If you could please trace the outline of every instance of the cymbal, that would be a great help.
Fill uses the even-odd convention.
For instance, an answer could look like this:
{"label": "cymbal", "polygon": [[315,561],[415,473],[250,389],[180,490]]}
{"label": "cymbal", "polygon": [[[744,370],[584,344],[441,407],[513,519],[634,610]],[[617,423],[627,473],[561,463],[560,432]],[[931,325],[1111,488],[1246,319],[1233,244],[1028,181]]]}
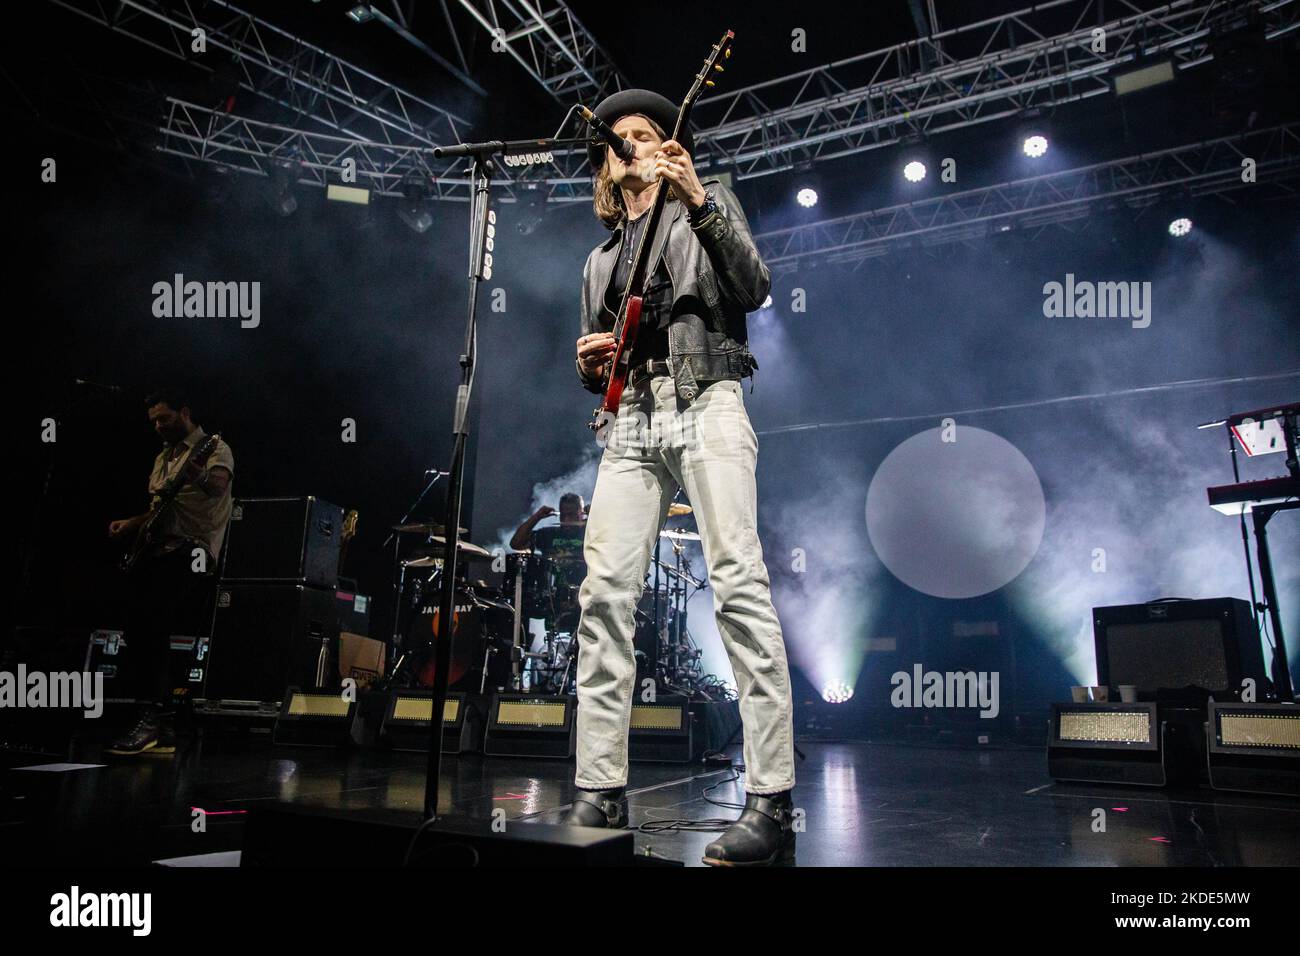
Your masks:
{"label": "cymbal", "polygon": [[682,503],[673,503],[669,505],[667,516],[672,517],[680,516],[692,513],[693,509],[690,505]]}
{"label": "cymbal", "polygon": [[[443,559],[441,554],[422,557],[403,562],[406,567],[432,567],[441,565]],[[468,541],[458,540],[457,548],[461,553],[483,557],[492,557],[491,552]],[[434,542],[445,545],[446,538],[436,535],[430,536]]]}
{"label": "cymbal", "polygon": [[[457,543],[458,551],[483,557],[492,557],[491,552],[479,546],[464,540],[458,539]],[[439,535],[435,534],[430,536],[434,542],[441,544],[445,544],[446,538]]]}
{"label": "cymbal", "polygon": [[[409,524],[392,526],[392,530],[402,533],[422,533],[430,535],[441,535],[445,533],[445,526],[437,523],[413,523]],[[467,529],[460,528],[459,533],[467,533]]]}
{"label": "cymbal", "polygon": [[662,538],[684,541],[700,541],[701,537],[699,533],[690,531],[679,531],[666,529],[661,531],[658,535]]}

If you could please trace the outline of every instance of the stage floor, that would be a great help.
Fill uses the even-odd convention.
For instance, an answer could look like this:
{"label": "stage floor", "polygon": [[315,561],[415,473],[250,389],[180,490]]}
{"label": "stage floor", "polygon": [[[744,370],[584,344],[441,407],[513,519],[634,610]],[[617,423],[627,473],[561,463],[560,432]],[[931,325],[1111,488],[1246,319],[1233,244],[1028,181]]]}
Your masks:
{"label": "stage floor", "polygon": [[[1041,749],[972,750],[862,742],[804,742],[795,798],[806,825],[797,842],[799,866],[975,865],[980,866],[1264,866],[1300,864],[1300,802],[1201,789],[1169,790],[1054,784],[1048,777]],[[285,800],[338,808],[390,808],[417,812],[422,805],[424,762],[421,754],[273,746],[264,736],[210,734],[185,742],[176,755],[113,759],[92,742],[75,743],[71,760],[95,766],[78,769],[4,770],[0,802],[0,833],[8,866],[142,865],[159,859],[239,850],[246,812],[261,801]],[[487,819],[500,807],[512,823],[557,822],[573,796],[572,762],[446,756],[440,798],[441,812]],[[680,765],[633,764],[629,796],[633,826],[652,826],[658,821],[734,818],[736,811],[709,803],[708,796],[728,804],[743,801],[742,783],[732,771]],[[712,832],[637,832],[637,850],[697,866]],[[195,832],[195,807],[205,811],[206,831]],[[1097,831],[1098,809],[1104,812],[1105,832]]]}

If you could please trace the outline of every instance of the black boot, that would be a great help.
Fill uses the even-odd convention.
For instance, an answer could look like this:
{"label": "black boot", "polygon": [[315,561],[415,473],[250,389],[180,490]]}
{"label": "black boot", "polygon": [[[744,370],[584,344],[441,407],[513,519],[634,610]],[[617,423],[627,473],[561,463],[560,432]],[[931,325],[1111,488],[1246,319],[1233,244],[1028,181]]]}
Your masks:
{"label": "black boot", "polygon": [[562,821],[564,825],[571,825],[602,828],[622,829],[628,825],[628,802],[625,795],[625,787],[607,790],[579,790],[572,806]]}
{"label": "black boot", "polygon": [[135,722],[106,748],[107,753],[118,755],[136,755],[152,749],[158,745],[159,736],[158,709],[148,706],[144,706],[139,709]]}
{"label": "black boot", "polygon": [[792,828],[793,812],[790,791],[767,795],[747,794],[745,807],[739,819],[728,828],[720,838],[707,846],[703,859],[704,864],[718,866],[762,866],[794,861],[796,835]]}
{"label": "black boot", "polygon": [[152,754],[174,754],[176,750],[176,740],[174,718],[174,713],[164,712],[158,715],[158,735],[157,744],[148,752]]}

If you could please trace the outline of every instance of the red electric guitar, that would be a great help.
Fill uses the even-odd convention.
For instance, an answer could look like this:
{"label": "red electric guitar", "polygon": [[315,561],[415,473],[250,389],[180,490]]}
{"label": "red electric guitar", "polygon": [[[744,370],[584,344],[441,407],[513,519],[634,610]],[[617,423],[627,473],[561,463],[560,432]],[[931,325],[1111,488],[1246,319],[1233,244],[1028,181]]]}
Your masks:
{"label": "red electric guitar", "polygon": [[[650,218],[640,237],[627,287],[623,293],[613,330],[616,346],[606,367],[603,383],[604,397],[588,426],[598,433],[615,420],[630,370],[630,360],[639,327],[645,286],[648,278],[649,256],[670,188],[659,189],[649,214]],[[719,61],[730,57],[734,32],[728,29],[718,43],[713,46],[701,72],[697,75],[681,106],[670,138],[678,141],[687,124],[692,106],[706,88],[716,85],[710,77],[724,70]]]}

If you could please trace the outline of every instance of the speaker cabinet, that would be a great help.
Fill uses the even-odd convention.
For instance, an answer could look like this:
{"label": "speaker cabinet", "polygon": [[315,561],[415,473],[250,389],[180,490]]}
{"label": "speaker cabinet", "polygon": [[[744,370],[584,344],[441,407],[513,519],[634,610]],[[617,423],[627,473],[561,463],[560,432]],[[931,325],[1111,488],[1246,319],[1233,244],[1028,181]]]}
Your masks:
{"label": "speaker cabinet", "polygon": [[204,692],[205,702],[226,701],[273,703],[277,707],[289,685],[307,689],[336,689],[339,685],[337,667],[338,623],[334,591],[297,586],[226,585],[219,589]]}
{"label": "speaker cabinet", "polygon": [[1272,687],[1265,672],[1258,630],[1248,602],[1229,597],[1094,608],[1093,614],[1098,686],[1135,685],[1139,700],[1182,699],[1202,705],[1210,695],[1217,701],[1240,700],[1243,679],[1254,679],[1259,697]]}
{"label": "speaker cabinet", "polygon": [[293,498],[241,498],[234,502],[228,533],[222,576],[224,582],[297,584],[332,589],[337,586],[343,517],[342,508],[312,496]]}

